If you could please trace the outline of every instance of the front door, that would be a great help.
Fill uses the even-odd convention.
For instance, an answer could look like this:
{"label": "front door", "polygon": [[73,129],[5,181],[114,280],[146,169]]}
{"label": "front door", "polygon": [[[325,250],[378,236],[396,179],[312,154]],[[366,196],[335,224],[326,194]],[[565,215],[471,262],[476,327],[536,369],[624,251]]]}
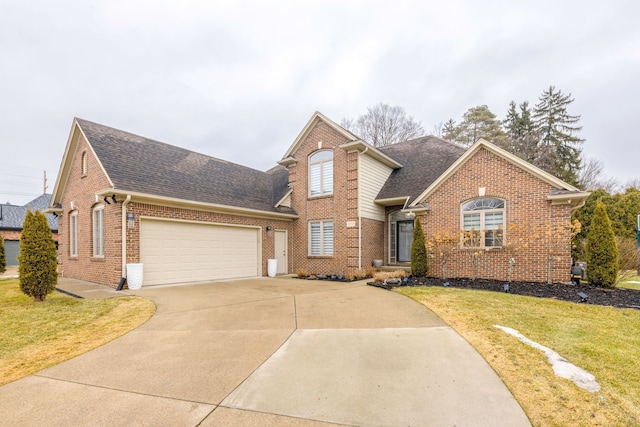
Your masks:
{"label": "front door", "polygon": [[281,275],[288,274],[288,259],[287,230],[276,230],[274,233],[275,248],[274,246],[275,253],[275,257],[277,260],[277,269],[276,274]]}
{"label": "front door", "polygon": [[411,220],[406,221],[397,221],[397,262],[411,262],[411,249],[413,237],[413,232],[414,222],[415,221]]}

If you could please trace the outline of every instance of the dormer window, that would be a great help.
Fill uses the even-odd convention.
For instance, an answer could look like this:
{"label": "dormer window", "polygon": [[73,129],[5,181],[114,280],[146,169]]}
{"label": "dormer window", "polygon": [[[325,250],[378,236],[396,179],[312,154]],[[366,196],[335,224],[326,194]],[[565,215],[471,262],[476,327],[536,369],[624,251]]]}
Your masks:
{"label": "dormer window", "polygon": [[319,151],[310,156],[309,161],[309,194],[311,197],[318,196],[329,195],[333,194],[333,151],[324,150],[323,151]]}

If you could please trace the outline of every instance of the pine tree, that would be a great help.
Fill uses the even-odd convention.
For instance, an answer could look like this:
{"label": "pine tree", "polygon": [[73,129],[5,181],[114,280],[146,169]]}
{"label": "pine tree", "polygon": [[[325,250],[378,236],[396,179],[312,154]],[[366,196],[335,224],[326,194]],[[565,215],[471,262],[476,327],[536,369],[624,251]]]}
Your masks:
{"label": "pine tree", "polygon": [[425,238],[419,218],[415,219],[413,234],[413,240],[411,250],[411,274],[415,276],[421,277],[426,275],[428,271],[428,262]]}
{"label": "pine tree", "polygon": [[504,145],[505,135],[499,120],[497,120],[496,115],[492,113],[486,105],[482,105],[471,108],[464,113],[462,120],[455,130],[455,138],[450,139],[458,143],[463,146],[467,147],[473,145],[478,139],[483,138],[490,142],[500,145]]}
{"label": "pine tree", "polygon": [[613,287],[617,281],[618,269],[618,250],[615,239],[610,220],[607,214],[606,206],[599,200],[596,205],[587,238],[587,277],[590,283],[597,286],[608,287]]}
{"label": "pine tree", "polygon": [[553,85],[548,90],[544,91],[534,109],[533,118],[535,129],[539,136],[538,157],[539,161],[537,165],[548,172],[573,185],[578,185],[578,174],[581,168],[581,144],[585,141],[577,136],[582,127],[577,125],[580,119],[579,115],[575,116],[568,113],[567,108],[574,100],[570,94],[564,95],[561,90],[556,90]]}
{"label": "pine tree", "polygon": [[45,215],[39,211],[27,211],[20,240],[20,250],[18,271],[21,291],[25,294],[32,297],[35,301],[44,301],[47,295],[54,291],[57,281],[57,255],[54,241]]}
{"label": "pine tree", "polygon": [[533,164],[537,162],[537,154],[538,139],[532,119],[528,101],[525,101],[519,105],[519,112],[517,109],[515,102],[511,101],[506,118],[503,122],[506,134],[506,140],[504,148],[521,158]]}
{"label": "pine tree", "polygon": [[6,254],[5,250],[4,241],[2,236],[0,233],[0,274],[4,273],[6,270]]}

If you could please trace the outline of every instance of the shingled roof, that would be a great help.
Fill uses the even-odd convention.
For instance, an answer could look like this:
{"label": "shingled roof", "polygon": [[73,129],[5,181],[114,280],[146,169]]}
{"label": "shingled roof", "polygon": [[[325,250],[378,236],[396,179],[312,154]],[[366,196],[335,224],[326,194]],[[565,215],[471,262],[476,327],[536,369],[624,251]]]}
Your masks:
{"label": "shingled roof", "polygon": [[119,130],[82,119],[76,120],[112,182],[116,191],[131,192],[208,204],[212,204],[278,213],[295,214],[292,209],[284,207],[275,208],[275,204],[287,191],[288,175],[285,168],[275,168],[268,172],[261,171]]}
{"label": "shingled roof", "polygon": [[[18,231],[22,230],[27,211],[31,209],[32,211],[37,210],[43,211],[48,208],[51,198],[51,194],[44,194],[34,199],[23,206],[19,206],[6,204],[0,204],[0,229]],[[52,214],[45,214],[49,226],[53,232],[57,232],[58,228],[58,218]]]}
{"label": "shingled roof", "polygon": [[426,136],[378,148],[382,152],[404,166],[394,170],[377,196],[377,200],[394,199],[405,197],[409,198],[407,204],[411,203],[417,197],[437,179],[460,157],[465,153],[465,149],[454,144],[433,136]]}

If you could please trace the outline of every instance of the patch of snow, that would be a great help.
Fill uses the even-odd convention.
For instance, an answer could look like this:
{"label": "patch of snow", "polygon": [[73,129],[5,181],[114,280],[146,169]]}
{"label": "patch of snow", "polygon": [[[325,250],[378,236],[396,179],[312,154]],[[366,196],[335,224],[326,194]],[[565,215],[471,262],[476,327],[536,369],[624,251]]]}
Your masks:
{"label": "patch of snow", "polygon": [[522,342],[545,353],[548,360],[557,376],[568,379],[573,382],[579,387],[590,392],[596,392],[600,390],[600,386],[593,375],[586,371],[570,363],[564,358],[554,351],[544,346],[529,339],[514,329],[498,325],[493,326],[517,338]]}

